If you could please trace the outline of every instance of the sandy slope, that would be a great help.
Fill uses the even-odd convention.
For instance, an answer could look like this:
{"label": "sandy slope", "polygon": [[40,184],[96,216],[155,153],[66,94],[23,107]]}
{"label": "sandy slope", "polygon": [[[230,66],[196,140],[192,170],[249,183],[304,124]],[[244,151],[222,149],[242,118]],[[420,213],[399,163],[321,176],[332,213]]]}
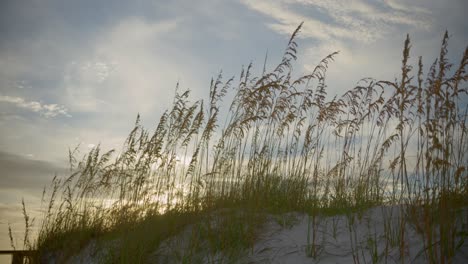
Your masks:
{"label": "sandy slope", "polygon": [[[270,215],[260,234],[259,238],[252,248],[236,256],[228,256],[224,254],[211,255],[206,251],[198,251],[187,263],[349,263],[403,263],[428,263],[427,257],[424,251],[425,246],[422,237],[416,230],[415,226],[409,222],[405,224],[405,231],[404,260],[400,256],[398,244],[389,242],[392,237],[397,241],[400,207],[389,207],[379,206],[366,211],[360,214],[342,215],[317,218],[315,227],[316,233],[315,241],[316,255],[312,256],[311,251],[314,226],[312,217],[305,214],[291,213],[279,216]],[[188,226],[177,235],[166,240],[154,252],[148,259],[148,263],[182,263],[189,247],[189,241],[193,226]],[[93,241],[78,254],[68,259],[66,263],[100,263],[108,250],[104,250]],[[458,250],[454,259],[454,263],[468,263],[468,241],[465,241],[462,247]],[[468,208],[462,211],[457,221],[458,230],[468,232]],[[51,257],[48,263],[55,263]],[[457,241],[463,238],[458,237]]]}
{"label": "sandy slope", "polygon": [[[197,262],[208,263],[347,263],[395,263],[428,263],[427,257],[424,251],[425,246],[422,237],[416,230],[415,226],[410,223],[405,223],[405,232],[404,259],[400,258],[399,246],[396,242],[392,245],[385,235],[393,236],[395,242],[398,234],[400,207],[387,207],[379,206],[360,214],[344,215],[316,218],[315,258],[311,253],[313,232],[314,228],[313,218],[305,214],[292,213],[279,216],[270,216],[258,240],[253,247],[236,259],[219,254],[215,256],[207,256],[201,252]],[[187,238],[190,233],[190,228],[186,228],[179,237],[166,240],[155,253],[156,258],[151,259],[156,262],[180,263],[187,246]],[[457,253],[453,263],[468,263],[468,240]],[[459,219],[458,224],[460,230],[467,230],[468,222],[468,210],[464,210]]]}
{"label": "sandy slope", "polygon": [[[398,247],[392,246],[385,237],[385,229],[393,229],[394,235],[399,223],[398,216],[400,212],[398,207],[376,207],[360,215],[356,214],[348,216],[342,215],[317,219],[317,230],[316,242],[317,254],[314,258],[306,253],[311,247],[313,219],[306,215],[298,215],[296,224],[285,228],[273,221],[269,222],[268,232],[263,234],[259,242],[255,244],[253,252],[247,259],[256,263],[353,263],[355,259],[361,263],[371,263],[375,260],[379,263],[402,263]],[[421,236],[411,224],[407,223],[405,227],[405,250],[404,263],[428,263],[424,252],[424,244]],[[464,247],[456,256],[455,263],[468,263],[468,246],[466,242]],[[307,242],[307,236],[311,238]]]}

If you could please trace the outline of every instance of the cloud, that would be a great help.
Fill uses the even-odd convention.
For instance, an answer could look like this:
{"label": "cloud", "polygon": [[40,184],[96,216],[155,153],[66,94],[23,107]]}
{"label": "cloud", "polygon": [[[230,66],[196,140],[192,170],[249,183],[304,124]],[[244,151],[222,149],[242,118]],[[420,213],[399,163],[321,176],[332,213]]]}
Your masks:
{"label": "cloud", "polygon": [[115,64],[104,60],[95,58],[89,59],[85,59],[87,58],[76,61],[72,61],[66,65],[63,77],[63,87],[65,88],[67,105],[70,105],[73,111],[80,112],[91,112],[96,111],[102,106],[106,106],[108,103],[104,100],[98,98],[99,89],[105,86],[105,82],[108,80],[115,68]]}
{"label": "cloud", "polygon": [[[119,114],[131,112],[132,119],[137,112],[145,113],[154,110],[154,99],[158,96],[168,96],[173,93],[173,89],[177,81],[175,70],[176,66],[172,65],[167,53],[167,46],[161,44],[168,34],[174,34],[178,24],[178,20],[149,21],[142,18],[131,17],[124,19],[110,28],[93,42],[89,51],[69,62],[65,68],[62,85],[65,91],[63,99],[73,112],[92,113],[108,113]],[[172,77],[171,90],[160,90],[154,85],[163,83],[167,77]]]}
{"label": "cloud", "polygon": [[67,82],[80,81],[87,82],[102,83],[107,80],[109,76],[115,67],[114,63],[110,62],[95,60],[87,60],[80,62],[72,61],[69,66],[65,73],[64,78]]}
{"label": "cloud", "polygon": [[[347,1],[335,0],[324,1],[316,0],[240,0],[246,7],[269,18],[264,22],[268,27],[280,35],[289,36],[300,23],[305,22],[298,37],[302,39],[298,43],[302,47],[299,51],[300,64],[305,72],[310,72],[322,58],[335,51],[340,52],[330,67],[327,73],[330,94],[333,95],[353,87],[358,80],[364,77],[370,77],[389,80],[395,77],[399,67],[401,50],[406,33],[416,33],[420,36],[426,34],[434,38],[432,32],[439,22],[438,17],[432,14],[432,9],[422,5],[422,1],[393,0],[385,1],[351,0]],[[425,49],[425,53],[431,50]]]}
{"label": "cloud", "polygon": [[308,38],[313,38],[321,41],[334,40],[349,40],[362,43],[370,43],[387,36],[395,27],[402,26],[406,26],[422,28],[428,30],[431,26],[429,12],[422,8],[410,7],[406,9],[400,4],[394,1],[387,1],[379,4],[377,3],[371,4],[365,1],[359,0],[342,1],[334,0],[327,1],[313,0],[278,0],[274,1],[256,0],[243,0],[242,2],[249,8],[272,18],[276,21],[269,24],[270,28],[279,33],[289,35],[301,21],[305,21],[301,36]]}
{"label": "cloud", "polygon": [[417,6],[414,5],[414,1],[400,0],[384,0],[383,3],[395,10],[397,10],[403,12],[410,12],[424,14],[428,14],[432,13],[426,8]]}
{"label": "cloud", "polygon": [[28,101],[20,97],[16,97],[10,96],[0,95],[0,102],[9,103],[14,105],[17,107],[25,109],[30,111],[39,113],[47,118],[51,118],[56,117],[61,115],[70,117],[72,116],[68,113],[68,109],[65,106],[56,104],[43,104],[37,101]]}

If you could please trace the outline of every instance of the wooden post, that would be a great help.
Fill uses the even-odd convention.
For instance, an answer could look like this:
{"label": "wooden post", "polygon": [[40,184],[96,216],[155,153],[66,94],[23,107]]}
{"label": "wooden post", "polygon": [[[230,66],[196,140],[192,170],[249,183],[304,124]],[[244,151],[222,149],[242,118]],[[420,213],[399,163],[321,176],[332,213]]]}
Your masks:
{"label": "wooden post", "polygon": [[23,264],[26,257],[29,260],[28,264],[32,264],[35,263],[37,251],[35,250],[0,250],[0,255],[12,255],[12,264]]}
{"label": "wooden post", "polygon": [[13,253],[12,256],[12,264],[23,264],[24,262],[24,255],[22,253],[18,252],[17,253]]}

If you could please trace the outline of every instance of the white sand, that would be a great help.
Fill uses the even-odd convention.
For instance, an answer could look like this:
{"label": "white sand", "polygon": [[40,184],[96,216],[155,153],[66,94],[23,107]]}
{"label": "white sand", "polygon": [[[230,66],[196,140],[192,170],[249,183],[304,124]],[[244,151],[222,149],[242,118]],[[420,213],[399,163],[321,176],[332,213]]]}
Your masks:
{"label": "white sand", "polygon": [[[252,253],[247,258],[250,262],[257,263],[353,263],[355,259],[362,263],[373,263],[372,254],[376,257],[378,263],[400,263],[404,261],[400,257],[398,245],[391,246],[386,237],[385,226],[393,228],[395,236],[399,225],[399,207],[377,207],[367,211],[360,216],[356,214],[349,216],[336,216],[317,219],[317,233],[316,242],[318,255],[314,258],[308,257],[306,251],[311,244],[312,230],[312,218],[306,215],[297,215],[298,222],[289,228],[280,226],[276,221],[270,221],[268,230],[255,245]],[[423,251],[424,247],[422,237],[411,224],[407,223],[405,227],[405,238],[404,263],[429,263]],[[468,263],[468,241],[456,256],[453,263]],[[308,243],[307,236],[311,237]]]}
{"label": "white sand", "polygon": [[[305,214],[292,213],[279,216],[270,216],[253,248],[243,254],[233,263],[373,263],[372,254],[377,263],[424,263],[428,263],[422,236],[411,223],[405,223],[405,230],[404,259],[400,258],[400,252],[397,238],[400,222],[400,207],[389,207],[379,206],[360,214],[344,215],[316,218],[316,237],[315,241],[317,256],[313,257],[307,254],[307,249],[312,247],[312,232],[314,227],[312,223],[312,217]],[[186,228],[179,236],[166,240],[154,254],[160,257],[152,258],[155,262],[180,263],[188,247],[187,237],[190,237],[191,228]],[[205,252],[200,252],[198,260],[204,263],[231,263],[233,259],[221,254],[214,256],[207,256]],[[468,240],[456,253],[453,263],[468,263]],[[464,210],[457,224],[460,230],[468,231],[468,210]],[[391,244],[386,236],[393,236],[395,243]]]}
{"label": "white sand", "polygon": [[[344,215],[317,218],[315,243],[317,251],[315,258],[306,253],[312,244],[312,232],[314,228],[311,217],[305,214],[292,213],[279,216],[270,215],[260,234],[259,238],[253,247],[239,256],[227,256],[221,253],[213,256],[202,250],[191,255],[192,259],[188,263],[349,263],[373,263],[373,254],[377,263],[428,263],[422,236],[416,230],[415,226],[410,223],[405,223],[404,258],[400,258],[399,242],[389,243],[390,237],[397,241],[400,207],[387,207],[379,206],[360,214]],[[155,252],[149,258],[148,263],[182,263],[189,247],[189,240],[194,224],[186,228],[178,235],[165,240]],[[102,248],[99,250],[93,241],[78,255],[68,259],[67,263],[98,263],[103,254]],[[461,248],[457,251],[452,263],[468,263],[468,241],[465,241]],[[458,230],[466,233],[468,229],[468,208],[461,213],[457,221]],[[457,237],[458,242],[462,237]]]}

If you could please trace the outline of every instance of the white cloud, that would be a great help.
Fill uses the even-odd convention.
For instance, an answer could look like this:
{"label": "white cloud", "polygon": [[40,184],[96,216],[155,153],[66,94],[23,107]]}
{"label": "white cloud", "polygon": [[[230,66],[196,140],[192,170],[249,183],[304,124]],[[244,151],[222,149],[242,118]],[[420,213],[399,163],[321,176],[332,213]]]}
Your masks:
{"label": "white cloud", "polygon": [[13,104],[18,107],[34,112],[37,112],[44,116],[48,118],[56,117],[60,115],[71,117],[68,112],[67,108],[65,106],[56,104],[43,104],[39,102],[35,101],[28,101],[20,97],[16,97],[0,95],[0,102],[9,103]]}
{"label": "white cloud", "polygon": [[63,85],[65,89],[67,103],[76,111],[94,111],[98,110],[99,106],[106,106],[107,102],[98,98],[97,97],[97,89],[103,86],[106,81],[111,75],[115,68],[115,63],[97,59],[82,59],[84,60],[70,62],[67,66],[63,78]]}
{"label": "white cloud", "polygon": [[[421,8],[409,6],[404,6],[394,1],[384,1],[380,7],[373,5],[361,0],[350,0],[346,1],[334,0],[323,1],[319,0],[275,0],[271,1],[261,0],[243,0],[242,2],[251,9],[271,17],[278,22],[269,25],[271,28],[279,33],[289,35],[301,21],[305,21],[302,31],[301,37],[308,37],[324,41],[339,39],[345,41],[351,40],[360,43],[370,43],[388,36],[394,28],[401,25],[421,28],[426,30],[430,29],[430,17],[427,10]],[[302,14],[297,6],[305,8],[313,8],[318,12],[322,12],[326,14],[327,18],[320,18]]]}
{"label": "white cloud", "polygon": [[[82,112],[111,112],[115,114],[131,111],[132,116],[138,112],[152,111],[155,97],[172,94],[177,80],[175,67],[166,59],[167,55],[162,49],[158,50],[165,34],[174,32],[178,24],[177,20],[151,22],[138,18],[129,18],[118,23],[107,32],[96,39],[89,53],[69,63],[65,72],[63,82],[66,92],[66,99],[72,110]],[[159,90],[155,85],[162,86],[166,80],[171,82],[171,89]]]}
{"label": "white cloud", "polygon": [[20,80],[22,81],[15,82],[14,86],[18,89],[30,89],[33,87],[27,82],[29,81],[24,80]]}
{"label": "white cloud", "polygon": [[431,12],[427,9],[423,7],[415,6],[414,3],[418,1],[408,0],[383,0],[384,3],[390,7],[396,10],[404,12],[409,12],[426,14],[430,14]]}
{"label": "white cloud", "polygon": [[403,45],[405,33],[409,31],[428,32],[432,29],[434,22],[430,11],[420,6],[420,1],[412,2],[405,0],[384,0],[376,1],[354,0],[326,0],[241,0],[243,4],[252,10],[271,18],[267,25],[275,32],[288,37],[296,29],[300,22],[304,22],[298,38],[313,40],[312,44],[306,43],[301,50],[305,54],[300,56],[304,72],[310,72],[322,58],[335,51],[340,51],[339,55],[335,57],[336,61],[332,64],[327,72],[327,81],[331,94],[340,93],[344,89],[349,89],[362,77],[373,77],[379,79],[392,79],[399,66],[400,49]]}
{"label": "white cloud", "polygon": [[109,76],[112,72],[115,67],[115,63],[97,60],[85,60],[79,63],[74,61],[70,63],[67,69],[65,74],[64,79],[69,82],[77,81],[92,82],[99,84],[107,80]]}

